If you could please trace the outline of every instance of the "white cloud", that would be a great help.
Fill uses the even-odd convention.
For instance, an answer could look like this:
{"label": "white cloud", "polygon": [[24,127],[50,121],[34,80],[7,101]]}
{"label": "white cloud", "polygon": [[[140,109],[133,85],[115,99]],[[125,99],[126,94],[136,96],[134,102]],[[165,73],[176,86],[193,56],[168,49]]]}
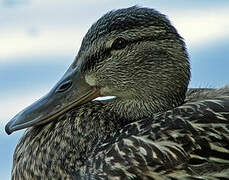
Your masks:
{"label": "white cloud", "polygon": [[[3,18],[9,18],[0,23],[4,26],[0,29],[0,63],[12,59],[17,60],[13,57],[24,56],[54,54],[56,55],[61,54],[65,55],[70,54],[74,55],[79,47],[80,47],[81,41],[91,23],[95,21],[100,16],[106,12],[107,7],[100,7],[102,0],[98,5],[94,2],[85,1],[81,8],[75,5],[80,3],[79,2],[67,1],[67,3],[55,2],[55,8],[53,7],[54,1],[43,1],[34,0],[23,8],[16,8],[15,10],[19,17],[12,15],[10,9],[4,11],[4,15]],[[188,45],[194,47],[200,46],[214,41],[215,40],[229,36],[228,28],[229,30],[229,15],[227,7],[217,7],[214,9],[202,9],[183,11],[166,10],[166,13],[172,21]],[[87,6],[88,11],[85,10]],[[93,11],[90,9],[96,9]]]}
{"label": "white cloud", "polygon": [[[201,12],[191,11],[187,13],[184,12],[180,14],[180,13],[175,15],[173,19],[172,15],[171,18],[173,21],[179,32],[184,38],[187,42],[189,44],[191,44],[191,46],[200,46],[224,37],[228,37],[229,35],[229,21],[226,21],[229,17],[228,9],[219,9],[217,10],[212,10]],[[213,12],[215,13],[210,13]]]}
{"label": "white cloud", "polygon": [[58,30],[52,29],[40,30],[39,35],[32,35],[20,29],[16,31],[9,31],[0,33],[1,44],[0,47],[1,51],[0,52],[0,61],[8,60],[6,58],[22,56],[26,54],[28,56],[32,55],[47,54],[72,54],[76,52],[76,48],[79,48],[84,32],[79,29],[71,28],[68,29],[60,28]]}

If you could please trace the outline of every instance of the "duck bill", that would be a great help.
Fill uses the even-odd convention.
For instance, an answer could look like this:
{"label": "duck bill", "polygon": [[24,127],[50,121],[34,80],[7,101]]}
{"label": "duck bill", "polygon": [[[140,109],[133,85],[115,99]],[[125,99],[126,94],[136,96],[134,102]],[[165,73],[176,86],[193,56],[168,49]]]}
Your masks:
{"label": "duck bill", "polygon": [[46,95],[26,108],[20,112],[8,122],[5,128],[6,134],[10,134],[15,131],[26,128],[43,124],[47,123],[54,120],[61,115],[72,108],[92,100],[99,96],[100,92],[98,88],[89,86],[86,82],[84,77],[81,73],[80,69],[71,69],[71,66],[61,79],[51,91]]}

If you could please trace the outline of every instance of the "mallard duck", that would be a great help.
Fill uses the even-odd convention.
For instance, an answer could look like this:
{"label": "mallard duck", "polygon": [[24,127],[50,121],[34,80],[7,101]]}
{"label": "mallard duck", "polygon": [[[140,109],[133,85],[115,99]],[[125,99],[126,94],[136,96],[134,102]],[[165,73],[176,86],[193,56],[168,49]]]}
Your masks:
{"label": "mallard duck", "polygon": [[[229,172],[229,87],[217,89],[187,89],[190,78],[190,64],[184,41],[175,28],[169,21],[166,16],[153,9],[134,6],[109,12],[92,25],[83,39],[82,44],[74,61],[55,87],[45,96],[19,113],[7,124],[5,129],[8,134],[21,129],[27,128],[16,148],[13,159],[12,179],[150,179],[228,179]],[[112,96],[116,98],[104,100],[94,100],[96,97]]]}

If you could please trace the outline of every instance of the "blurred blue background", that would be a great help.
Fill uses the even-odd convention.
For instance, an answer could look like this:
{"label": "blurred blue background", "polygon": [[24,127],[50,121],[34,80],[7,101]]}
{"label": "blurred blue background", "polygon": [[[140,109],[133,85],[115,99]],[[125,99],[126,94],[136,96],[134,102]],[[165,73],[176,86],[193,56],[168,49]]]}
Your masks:
{"label": "blurred blue background", "polygon": [[192,79],[189,87],[218,87],[229,83],[229,21],[229,1],[221,0],[214,1],[204,0],[200,1],[166,0],[149,0],[151,1],[137,0],[130,1],[124,0],[100,0],[96,1],[84,0],[68,0],[64,1],[48,0],[0,0],[0,169],[1,179],[9,179],[12,162],[13,151],[23,131],[16,132],[9,136],[5,135],[4,128],[7,121],[19,111],[46,93],[55,84],[71,63],[76,55],[83,37],[90,25],[106,12],[115,9],[135,5],[144,6],[154,8],[167,15],[183,37],[185,39],[190,57],[192,69]]}

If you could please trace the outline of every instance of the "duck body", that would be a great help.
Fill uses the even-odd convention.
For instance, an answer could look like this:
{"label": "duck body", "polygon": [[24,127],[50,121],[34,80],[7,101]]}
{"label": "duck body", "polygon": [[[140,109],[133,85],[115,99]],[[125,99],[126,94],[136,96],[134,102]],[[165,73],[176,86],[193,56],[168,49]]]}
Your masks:
{"label": "duck body", "polygon": [[[16,149],[14,156],[14,163],[12,171],[12,179],[108,179],[145,179],[149,178],[162,179],[176,179],[200,177],[204,179],[213,178],[227,178],[229,174],[229,119],[229,87],[217,90],[190,92],[187,96],[187,102],[180,106],[171,110],[164,112],[156,113],[154,116],[133,122],[123,118],[123,124],[120,123],[120,118],[114,112],[106,111],[106,103],[97,101],[87,103],[77,108],[73,109],[55,121],[48,124],[30,128],[25,132]],[[87,117],[87,121],[83,120]]]}
{"label": "duck body", "polygon": [[[218,89],[193,89],[187,90],[190,77],[190,65],[184,41],[166,17],[153,9],[134,7],[112,11],[106,14],[93,24],[83,39],[81,47],[73,63],[53,89],[45,96],[20,112],[6,125],[5,129],[8,134],[24,128],[28,128],[15,149],[12,171],[12,179],[123,179],[224,179],[228,177],[229,169],[229,87]],[[101,96],[115,96],[115,98],[103,101],[91,100]]]}

